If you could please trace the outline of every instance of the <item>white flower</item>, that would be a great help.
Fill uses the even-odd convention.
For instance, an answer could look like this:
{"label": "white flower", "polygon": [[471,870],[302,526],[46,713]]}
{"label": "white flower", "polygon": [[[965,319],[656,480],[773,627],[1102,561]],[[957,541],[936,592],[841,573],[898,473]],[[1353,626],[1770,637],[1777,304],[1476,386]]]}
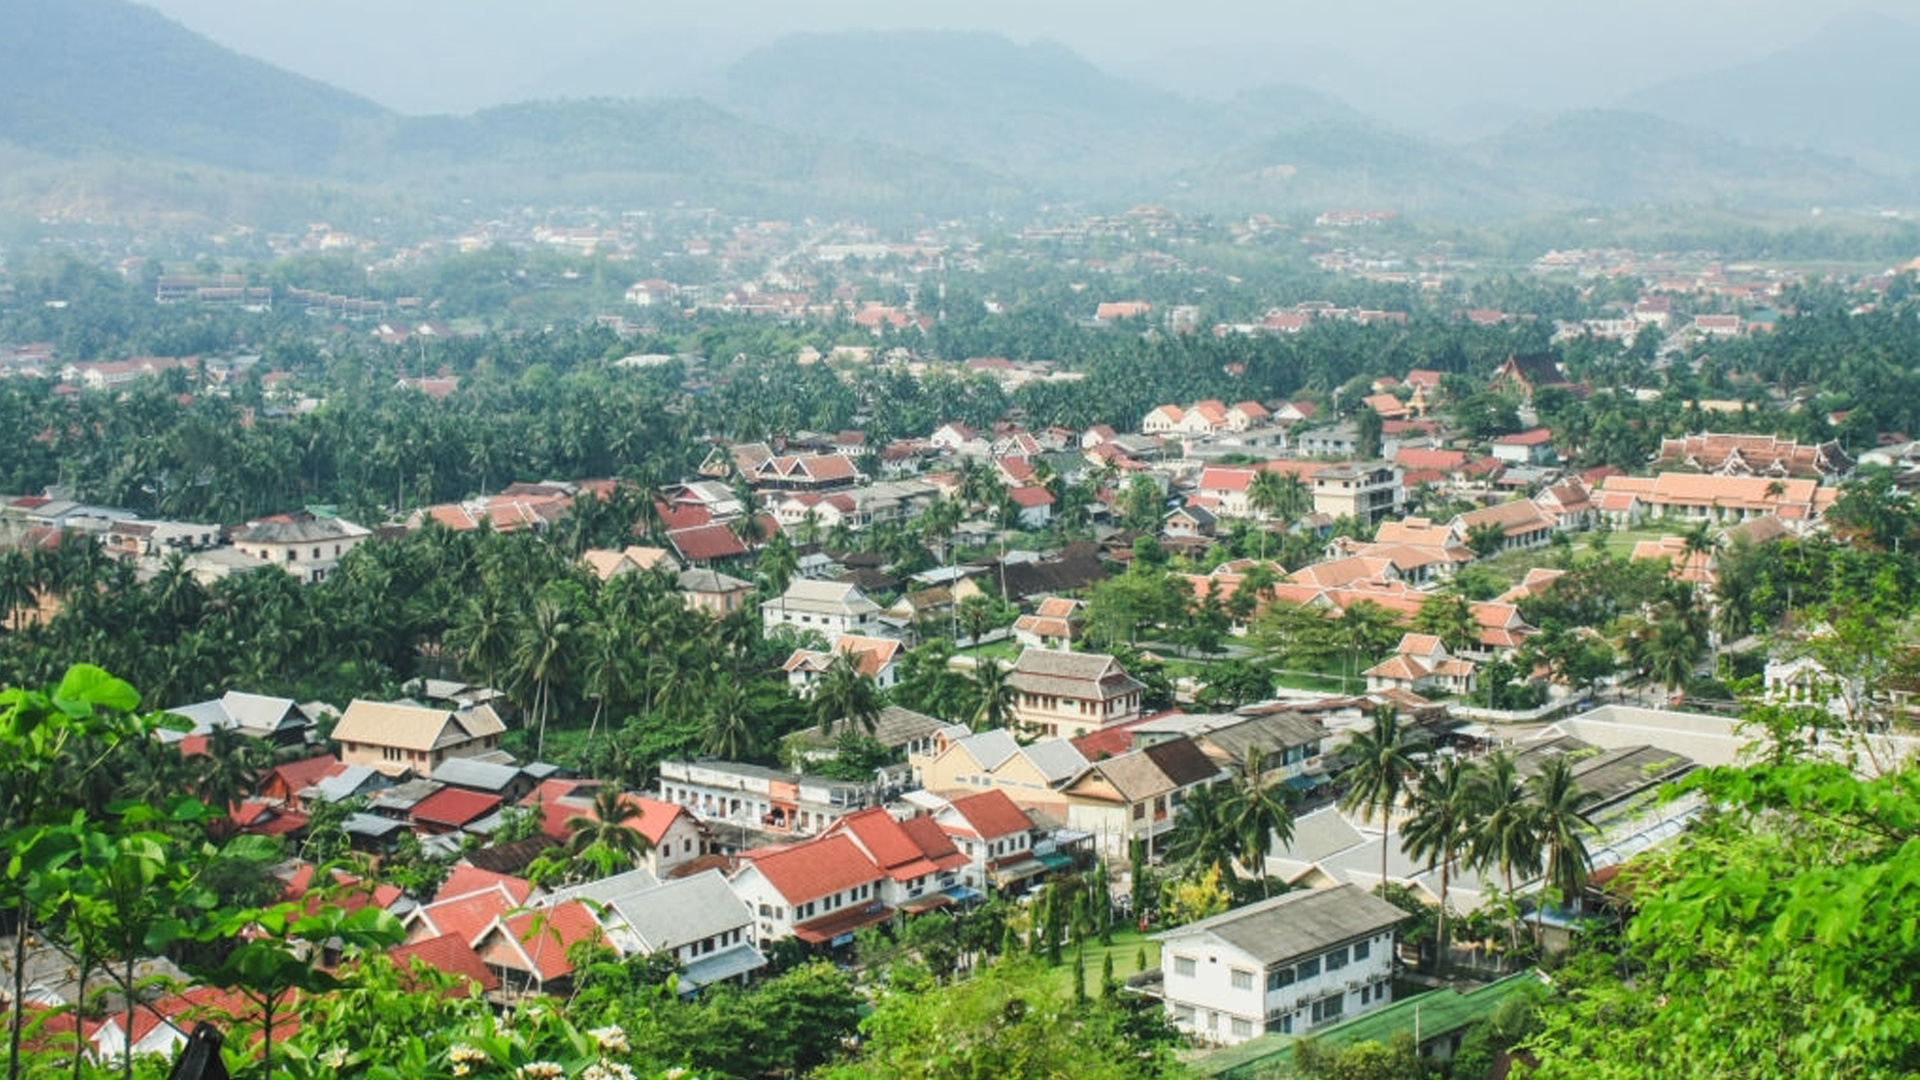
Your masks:
{"label": "white flower", "polygon": [[347,1052],[344,1047],[336,1046],[324,1052],[320,1057],[321,1064],[330,1069],[337,1070],[343,1067],[347,1060]]}
{"label": "white flower", "polygon": [[592,1029],[589,1033],[603,1053],[607,1052],[624,1053],[629,1051],[628,1039],[623,1029],[617,1025],[610,1025],[600,1028]]}
{"label": "white flower", "polygon": [[663,1075],[664,1080],[681,1080],[688,1075],[688,1070],[684,1067],[678,1066],[674,1066],[665,1071]]}
{"label": "white flower", "polygon": [[630,1067],[621,1063],[602,1060],[589,1066],[582,1072],[580,1080],[634,1080],[634,1073]]}
{"label": "white flower", "polygon": [[456,1077],[464,1077],[470,1074],[471,1070],[471,1066],[464,1062],[455,1062],[452,1067],[452,1074]]}
{"label": "white flower", "polygon": [[549,1061],[536,1061],[519,1067],[516,1071],[517,1080],[557,1080],[564,1076],[565,1071],[562,1065]]}
{"label": "white flower", "polygon": [[462,1043],[454,1045],[449,1052],[449,1060],[457,1064],[467,1064],[485,1061],[486,1057],[484,1052],[470,1045]]}

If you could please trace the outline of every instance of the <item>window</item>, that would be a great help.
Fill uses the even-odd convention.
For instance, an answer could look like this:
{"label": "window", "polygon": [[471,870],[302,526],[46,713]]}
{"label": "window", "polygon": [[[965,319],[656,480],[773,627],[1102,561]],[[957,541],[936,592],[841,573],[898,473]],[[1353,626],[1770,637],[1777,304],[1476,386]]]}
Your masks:
{"label": "window", "polygon": [[1296,973],[1298,979],[1303,981],[1317,976],[1320,972],[1320,961],[1317,957],[1302,962],[1297,965]]}
{"label": "window", "polygon": [[1362,961],[1368,959],[1370,952],[1370,942],[1362,940],[1353,944],[1352,949],[1352,959],[1356,962]]}
{"label": "window", "polygon": [[1291,985],[1295,982],[1295,969],[1290,966],[1272,971],[1268,973],[1266,985],[1269,991],[1275,991]]}
{"label": "window", "polygon": [[1364,1006],[1370,1003],[1371,997],[1371,985],[1366,985],[1361,987],[1360,996],[1360,1004]]}
{"label": "window", "polygon": [[1193,1006],[1181,1004],[1175,1004],[1174,1009],[1176,1020],[1191,1025],[1195,1018],[1195,1010]]}
{"label": "window", "polygon": [[1325,969],[1330,972],[1337,970],[1347,965],[1348,961],[1348,950],[1345,946],[1329,951],[1325,958]]}
{"label": "window", "polygon": [[1195,962],[1192,957],[1176,956],[1174,960],[1174,972],[1176,976],[1190,978],[1195,976]]}
{"label": "window", "polygon": [[1252,1035],[1251,1022],[1241,1018],[1232,1018],[1230,1026],[1232,1036],[1236,1038],[1250,1038]]}
{"label": "window", "polygon": [[1235,968],[1231,970],[1230,977],[1231,985],[1234,990],[1253,990],[1253,972]]}

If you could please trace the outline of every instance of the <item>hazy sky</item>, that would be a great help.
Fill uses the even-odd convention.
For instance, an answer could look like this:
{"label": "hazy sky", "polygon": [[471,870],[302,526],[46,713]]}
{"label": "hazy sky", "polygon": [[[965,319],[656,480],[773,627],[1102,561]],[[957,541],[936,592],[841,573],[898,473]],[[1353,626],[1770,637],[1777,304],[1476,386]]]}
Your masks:
{"label": "hazy sky", "polygon": [[699,89],[699,76],[723,66],[760,41],[791,31],[909,27],[995,30],[1022,41],[1043,37],[1063,42],[1110,70],[1192,92],[1230,90],[1258,82],[1297,82],[1344,96],[1357,106],[1413,122],[1476,109],[1498,113],[1606,104],[1653,81],[1753,58],[1797,42],[1846,9],[1872,10],[1920,23],[1920,0],[1863,0],[1843,6],[1796,0],[1613,0],[1572,4],[1545,0],[1312,0],[712,0],[702,5],[615,0],[143,0],[187,25],[233,48],[410,112],[463,111],[529,96]]}

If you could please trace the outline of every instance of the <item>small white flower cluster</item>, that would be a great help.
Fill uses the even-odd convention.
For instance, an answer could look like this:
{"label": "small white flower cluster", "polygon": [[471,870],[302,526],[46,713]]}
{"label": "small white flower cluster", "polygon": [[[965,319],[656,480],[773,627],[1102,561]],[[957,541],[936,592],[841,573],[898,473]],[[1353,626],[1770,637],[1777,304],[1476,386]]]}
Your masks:
{"label": "small white flower cluster", "polygon": [[565,1068],[558,1063],[549,1061],[536,1061],[520,1066],[516,1071],[517,1080],[560,1080],[565,1074]]}
{"label": "small white flower cluster", "polygon": [[449,1050],[449,1059],[452,1065],[452,1072],[455,1077],[465,1077],[471,1073],[473,1065],[487,1060],[485,1053],[467,1044],[457,1044]]}
{"label": "small white flower cluster", "polygon": [[627,1035],[619,1025],[609,1025],[593,1029],[589,1033],[602,1053],[625,1053],[629,1051]]}
{"label": "small white flower cluster", "polygon": [[635,1074],[630,1067],[622,1063],[609,1061],[603,1060],[590,1065],[581,1073],[580,1080],[635,1080]]}
{"label": "small white flower cluster", "polygon": [[342,1046],[336,1046],[320,1054],[320,1063],[329,1069],[338,1070],[346,1064],[348,1055],[347,1050]]}

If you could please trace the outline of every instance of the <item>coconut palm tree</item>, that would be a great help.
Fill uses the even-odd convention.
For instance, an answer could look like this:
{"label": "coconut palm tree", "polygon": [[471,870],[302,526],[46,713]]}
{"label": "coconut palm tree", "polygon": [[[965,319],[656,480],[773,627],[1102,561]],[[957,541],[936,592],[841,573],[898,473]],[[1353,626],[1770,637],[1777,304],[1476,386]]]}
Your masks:
{"label": "coconut palm tree", "polygon": [[1007,727],[1013,722],[1016,692],[1010,682],[1010,669],[988,655],[977,658],[970,684],[973,703],[968,719],[969,727],[976,731]]}
{"label": "coconut palm tree", "polygon": [[511,661],[522,695],[531,694],[532,715],[537,725],[536,756],[543,752],[545,731],[551,708],[551,690],[553,682],[563,676],[567,669],[574,627],[564,609],[553,598],[543,597],[536,601],[514,644]]}
{"label": "coconut palm tree", "polygon": [[637,864],[653,847],[646,836],[628,822],[638,816],[638,810],[627,795],[616,786],[606,783],[597,790],[589,812],[569,818],[566,823],[569,835],[564,849],[576,871],[587,866],[596,867],[603,876],[612,874],[623,862],[629,866]]}
{"label": "coconut palm tree", "polygon": [[823,733],[829,735],[843,722],[856,723],[870,735],[874,733],[884,701],[872,678],[860,672],[852,654],[838,651],[813,687],[812,703],[814,716]]}
{"label": "coconut palm tree", "polygon": [[702,751],[723,760],[741,761],[751,756],[755,740],[750,713],[750,696],[738,680],[724,679],[717,684],[708,698],[705,729],[702,738]]}
{"label": "coconut palm tree", "polygon": [[1540,845],[1535,807],[1520,776],[1514,757],[1510,753],[1496,752],[1488,757],[1476,773],[1480,814],[1474,829],[1469,859],[1477,869],[1496,868],[1501,872],[1505,894],[1512,899],[1515,874],[1532,874],[1539,869]]}
{"label": "coconut palm tree", "polygon": [[1239,852],[1239,841],[1228,818],[1227,799],[1216,786],[1202,786],[1189,791],[1181,804],[1177,825],[1168,838],[1166,853],[1169,860],[1187,867],[1189,873],[1200,876],[1217,869],[1223,882],[1235,881],[1234,862]]}
{"label": "coconut palm tree", "polygon": [[9,630],[18,630],[24,618],[24,612],[36,603],[36,574],[29,556],[17,551],[0,553],[0,615]]}
{"label": "coconut palm tree", "polygon": [[1231,778],[1224,814],[1228,831],[1233,836],[1241,863],[1261,880],[1263,895],[1268,895],[1268,877],[1265,871],[1265,859],[1277,841],[1282,845],[1292,843],[1294,823],[1286,788],[1280,778],[1269,773],[1267,756],[1261,747],[1251,746]]}
{"label": "coconut palm tree", "polygon": [[1554,756],[1545,762],[1539,773],[1528,779],[1527,786],[1535,804],[1535,828],[1545,853],[1545,881],[1565,899],[1575,898],[1584,887],[1592,859],[1583,839],[1585,834],[1595,831],[1595,826],[1583,810],[1592,800],[1591,794],[1581,790],[1574,775],[1573,764],[1564,756]]}
{"label": "coconut palm tree", "polygon": [[1382,886],[1387,882],[1387,856],[1391,838],[1391,812],[1406,788],[1406,779],[1415,769],[1413,750],[1408,734],[1399,723],[1397,710],[1384,706],[1375,711],[1371,727],[1354,735],[1347,748],[1347,754],[1354,762],[1347,772],[1348,788],[1340,799],[1341,809],[1369,814],[1379,811],[1383,826],[1380,877]]}
{"label": "coconut palm tree", "polygon": [[1457,757],[1447,757],[1436,767],[1424,768],[1408,799],[1412,813],[1404,829],[1404,844],[1410,857],[1425,860],[1428,869],[1439,866],[1439,909],[1437,929],[1438,961],[1444,966],[1448,941],[1447,903],[1453,864],[1470,856],[1479,809],[1480,791],[1473,768]]}

